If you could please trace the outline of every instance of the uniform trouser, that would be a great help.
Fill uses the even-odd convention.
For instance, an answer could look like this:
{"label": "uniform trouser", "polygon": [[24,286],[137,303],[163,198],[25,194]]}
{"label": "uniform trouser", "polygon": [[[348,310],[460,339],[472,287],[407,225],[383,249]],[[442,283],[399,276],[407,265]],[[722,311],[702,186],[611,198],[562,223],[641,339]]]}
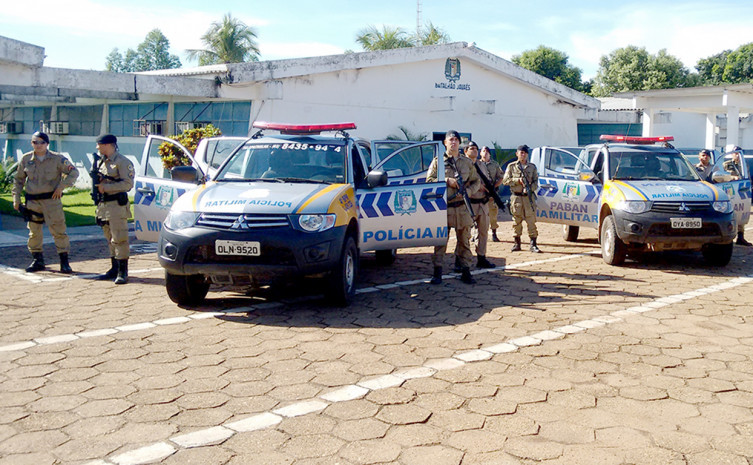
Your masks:
{"label": "uniform trouser", "polygon": [[105,239],[108,241],[110,256],[120,260],[128,259],[130,254],[128,235],[128,225],[127,220],[130,215],[129,206],[119,206],[116,201],[109,201],[98,205],[97,217],[107,222],[102,226]]}
{"label": "uniform trouser", "polygon": [[478,204],[473,203],[472,206],[476,214],[475,219],[477,223],[478,235],[478,240],[476,248],[476,254],[478,255],[485,256],[487,251],[488,233],[490,221],[490,215],[488,203]]}
{"label": "uniform trouser", "polygon": [[512,225],[514,236],[521,236],[522,232],[522,223],[525,219],[527,226],[528,237],[532,239],[538,237],[535,212],[531,204],[530,197],[513,195],[511,201],[510,208],[513,221],[513,225]]}
{"label": "uniform trouser", "polygon": [[744,233],[745,229],[745,225],[741,224],[738,224],[737,228],[737,232],[740,233]]}
{"label": "uniform trouser", "polygon": [[[470,242],[471,228],[473,223],[470,215],[464,205],[459,207],[447,207],[448,225],[448,236],[449,238],[450,229],[455,228],[457,241],[455,252],[456,257],[459,259],[461,266],[470,268],[472,263],[473,255],[470,248]],[[432,258],[432,263],[434,267],[442,267],[447,248],[447,241],[442,246],[435,246]]]}
{"label": "uniform trouser", "polygon": [[498,224],[497,217],[499,212],[499,208],[493,199],[488,202],[489,215],[490,225],[491,229],[495,230],[498,229]]}
{"label": "uniform trouser", "polygon": [[[66,224],[61,199],[43,199],[41,200],[27,200],[26,205],[28,209],[42,214],[49,230],[53,238],[58,253],[68,253],[70,249],[70,243],[69,238],[66,232]],[[28,248],[31,253],[38,253],[43,251],[43,223],[28,222],[27,226],[29,230],[29,238],[27,244]],[[32,219],[38,219],[39,217],[33,215]]]}

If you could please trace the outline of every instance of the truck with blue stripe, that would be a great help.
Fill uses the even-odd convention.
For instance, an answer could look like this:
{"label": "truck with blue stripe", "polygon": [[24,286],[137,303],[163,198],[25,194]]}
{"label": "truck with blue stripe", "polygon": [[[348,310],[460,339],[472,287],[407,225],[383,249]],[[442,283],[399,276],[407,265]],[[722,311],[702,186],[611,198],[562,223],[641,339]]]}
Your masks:
{"label": "truck with blue stripe", "polygon": [[712,265],[724,266],[730,262],[738,223],[746,224],[750,219],[751,196],[751,181],[746,169],[740,179],[733,180],[723,168],[724,156],[713,165],[712,182],[701,181],[696,170],[681,153],[670,145],[671,137],[635,137],[606,135],[601,137],[604,143],[587,146],[578,153],[568,150],[545,146],[534,149],[531,158],[539,173],[539,189],[537,193],[537,217],[539,221],[563,225],[563,238],[568,241],[576,241],[581,227],[597,230],[604,262],[620,266],[629,255],[672,250],[688,250],[701,251],[706,261]]}
{"label": "truck with blue stripe", "polygon": [[[204,300],[211,285],[257,285],[294,276],[320,276],[326,279],[326,293],[334,303],[345,305],[353,299],[361,252],[374,251],[379,262],[392,263],[398,248],[441,245],[447,238],[446,199],[443,165],[438,182],[426,183],[425,178],[430,161],[442,151],[441,142],[404,143],[388,154],[372,155],[372,146],[365,141],[353,138],[345,131],[357,128],[353,123],[302,125],[254,122],[258,132],[248,139],[228,138],[201,145],[194,156],[174,140],[159,136],[149,136],[142,157],[142,171],[137,175],[134,213],[137,238],[158,241],[158,259],[165,272],[167,293],[175,303],[195,305]],[[176,145],[193,161],[193,165],[164,169],[160,154],[163,144]],[[225,146],[221,162],[213,162],[201,147],[220,147]],[[280,134],[265,135],[269,130]],[[321,132],[336,132],[325,136]]]}

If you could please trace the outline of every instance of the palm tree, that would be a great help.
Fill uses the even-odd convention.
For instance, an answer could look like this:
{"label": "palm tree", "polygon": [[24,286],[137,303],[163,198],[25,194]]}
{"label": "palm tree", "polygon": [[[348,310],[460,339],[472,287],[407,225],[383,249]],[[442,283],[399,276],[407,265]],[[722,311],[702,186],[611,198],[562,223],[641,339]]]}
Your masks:
{"label": "palm tree", "polygon": [[187,56],[189,60],[198,59],[199,66],[223,63],[233,63],[253,61],[258,61],[260,53],[256,41],[257,35],[255,30],[227,13],[220,22],[214,22],[201,39],[207,49],[201,50],[187,50]]}
{"label": "palm tree", "polygon": [[449,43],[451,39],[448,33],[429,22],[425,28],[421,28],[416,38],[416,45],[421,46],[443,44]]}
{"label": "palm tree", "polygon": [[362,47],[366,51],[385,50],[399,48],[404,48],[413,46],[411,38],[402,28],[391,28],[387,26],[383,26],[381,31],[372,25],[360,31],[356,36],[356,40]]}

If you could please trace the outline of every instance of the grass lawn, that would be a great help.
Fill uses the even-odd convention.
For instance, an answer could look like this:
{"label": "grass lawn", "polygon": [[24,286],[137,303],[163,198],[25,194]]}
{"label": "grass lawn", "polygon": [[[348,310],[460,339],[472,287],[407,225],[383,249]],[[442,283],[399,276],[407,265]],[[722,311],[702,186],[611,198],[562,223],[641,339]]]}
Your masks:
{"label": "grass lawn", "polygon": [[[66,221],[68,227],[95,225],[95,214],[96,208],[93,203],[90,194],[90,190],[73,189],[69,189],[64,192],[62,199]],[[12,195],[9,193],[4,193],[0,195],[0,213],[21,216],[18,212],[13,209]]]}

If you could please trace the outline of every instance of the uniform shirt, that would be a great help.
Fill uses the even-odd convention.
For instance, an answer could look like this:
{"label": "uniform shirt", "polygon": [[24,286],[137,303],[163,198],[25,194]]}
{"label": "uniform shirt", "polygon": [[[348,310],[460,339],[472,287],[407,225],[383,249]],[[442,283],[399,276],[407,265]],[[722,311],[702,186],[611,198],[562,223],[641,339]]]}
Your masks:
{"label": "uniform shirt", "polygon": [[728,160],[723,163],[723,168],[730,173],[730,174],[734,176],[741,177],[741,172],[739,164],[737,163],[733,160]]}
{"label": "uniform shirt", "polygon": [[509,164],[505,172],[503,180],[503,184],[510,186],[511,192],[519,195],[523,193],[525,184],[520,182],[524,172],[530,186],[530,193],[536,193],[538,189],[538,173],[535,165],[529,162],[521,172],[521,165],[519,161],[516,161]]}
{"label": "uniform shirt", "polygon": [[499,164],[491,158],[489,162],[481,162],[485,164],[490,175],[490,179],[495,186],[497,186],[498,182],[502,180],[504,174]]}
{"label": "uniform shirt", "polygon": [[[480,180],[472,161],[464,156],[458,156],[455,160],[454,166],[456,166],[463,180],[465,189],[469,197],[479,191],[480,187]],[[445,168],[445,176],[447,179],[452,178],[457,180],[457,172],[450,163],[451,156],[445,152],[444,158]],[[431,163],[427,175],[427,182],[437,182],[437,175],[438,169],[437,160],[436,156]],[[457,189],[447,186],[447,197],[448,201],[457,201]]]}
{"label": "uniform shirt", "polygon": [[[480,176],[482,175],[486,177],[487,179],[492,180],[492,178],[487,168],[487,165],[483,161],[479,160],[474,163],[474,168],[479,176],[480,186],[484,186],[483,182]],[[475,199],[485,199],[489,194],[485,190],[480,188],[478,191],[473,194],[469,194],[469,197]]]}
{"label": "uniform shirt", "polygon": [[56,152],[48,151],[41,162],[33,151],[24,154],[19,162],[12,191],[14,202],[20,203],[22,190],[29,194],[40,194],[53,192],[59,187],[65,188],[73,186],[79,175],[78,171],[65,156]]}
{"label": "uniform shirt", "polygon": [[119,181],[105,178],[102,181],[103,189],[106,194],[114,194],[122,192],[128,192],[133,188],[134,184],[135,173],[133,165],[129,159],[116,151],[111,158],[102,157],[99,169],[100,173],[115,179],[119,179]]}
{"label": "uniform shirt", "polygon": [[713,165],[709,164],[708,165],[704,165],[702,163],[696,164],[695,167],[698,173],[702,180],[707,181],[711,178],[710,177],[712,171]]}

